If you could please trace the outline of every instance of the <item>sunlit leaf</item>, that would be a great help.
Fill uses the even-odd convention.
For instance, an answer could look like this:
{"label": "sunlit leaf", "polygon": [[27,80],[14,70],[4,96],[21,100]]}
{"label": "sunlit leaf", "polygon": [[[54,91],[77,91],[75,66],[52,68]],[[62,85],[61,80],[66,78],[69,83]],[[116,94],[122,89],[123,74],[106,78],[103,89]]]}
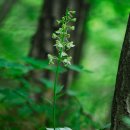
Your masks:
{"label": "sunlit leaf", "polygon": [[71,96],[76,96],[77,94],[78,93],[73,90],[69,90],[68,89],[67,94]]}
{"label": "sunlit leaf", "polygon": [[83,72],[92,73],[92,71],[86,69],[82,66],[76,65],[69,65],[68,68],[74,71],[79,72]]}
{"label": "sunlit leaf", "polygon": [[123,119],[122,119],[125,124],[129,126],[130,126],[130,117],[123,117]]}

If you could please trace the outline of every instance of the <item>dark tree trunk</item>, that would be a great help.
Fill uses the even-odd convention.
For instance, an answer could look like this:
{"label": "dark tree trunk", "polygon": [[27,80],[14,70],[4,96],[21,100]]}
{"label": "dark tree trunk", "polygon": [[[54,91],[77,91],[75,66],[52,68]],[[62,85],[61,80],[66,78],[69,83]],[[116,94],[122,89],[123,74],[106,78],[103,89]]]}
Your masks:
{"label": "dark tree trunk", "polygon": [[[76,27],[76,29],[72,34],[72,39],[76,45],[76,46],[73,51],[70,52],[73,57],[73,64],[79,64],[79,63],[81,56],[82,48],[84,40],[85,32],[85,25],[86,19],[88,15],[89,9],[89,5],[83,0],[44,0],[44,3],[42,7],[41,14],[39,21],[37,30],[35,34],[32,39],[31,45],[31,49],[28,56],[40,59],[47,59],[47,54],[50,53],[55,53],[55,51],[53,48],[53,42],[54,42],[51,37],[52,33],[58,28],[56,22],[57,19],[59,19],[65,14],[66,8],[69,8],[71,10],[75,10],[76,12],[77,22],[75,23]],[[73,78],[73,73],[74,72],[70,71],[66,73],[61,77],[61,83],[64,84],[65,88],[70,84]],[[43,76],[47,78],[53,77],[53,75],[52,74],[48,72],[43,72],[45,73],[39,73],[35,74],[35,78],[39,78],[39,77]]]}
{"label": "dark tree trunk", "polygon": [[130,130],[130,126],[129,128],[122,120],[122,118],[127,117],[129,117],[130,119],[130,15],[129,18],[126,32],[124,41],[123,46],[121,53],[119,64],[118,72],[117,75],[116,86],[114,95],[112,108],[111,123],[111,130]]}
{"label": "dark tree trunk", "polygon": [[2,25],[4,20],[5,20],[9,13],[12,8],[16,2],[18,0],[3,0],[5,1],[1,4],[3,5],[0,5],[0,27]]}

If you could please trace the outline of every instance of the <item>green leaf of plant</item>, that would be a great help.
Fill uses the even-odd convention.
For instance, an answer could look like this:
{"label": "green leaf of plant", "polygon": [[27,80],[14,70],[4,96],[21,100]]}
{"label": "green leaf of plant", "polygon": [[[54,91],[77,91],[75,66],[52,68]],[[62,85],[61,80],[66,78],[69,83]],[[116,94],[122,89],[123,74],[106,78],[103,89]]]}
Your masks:
{"label": "green leaf of plant", "polygon": [[12,78],[17,77],[18,77],[23,75],[27,73],[34,68],[30,67],[32,66],[27,66],[19,63],[15,63],[10,61],[8,61],[4,59],[0,59],[0,68],[1,72],[0,75],[3,77],[14,77]]}
{"label": "green leaf of plant", "polygon": [[50,80],[43,78],[39,80],[48,88],[53,88],[53,84],[55,84]]}
{"label": "green leaf of plant", "polygon": [[123,117],[122,119],[125,124],[129,126],[130,126],[130,117]]}
{"label": "green leaf of plant", "polygon": [[[53,90],[54,85],[54,84],[55,83],[50,80],[43,78],[39,80],[48,88],[52,88]],[[63,86],[57,85],[56,90],[56,94],[60,93],[63,88]]]}
{"label": "green leaf of plant", "polygon": [[27,57],[23,59],[26,63],[31,65],[36,69],[45,69],[48,65],[48,61],[46,60],[42,61],[44,60],[40,60],[32,58]]}
{"label": "green leaf of plant", "polygon": [[[56,128],[56,130],[73,130],[71,128],[65,127],[63,128]],[[46,130],[54,130],[54,128],[46,128]]]}
{"label": "green leaf of plant", "polygon": [[104,126],[102,126],[104,127],[98,130],[103,130],[110,129],[111,123],[109,123]]}
{"label": "green leaf of plant", "polygon": [[63,96],[64,95],[66,94],[64,93],[58,93],[56,96],[56,100]]}
{"label": "green leaf of plant", "polygon": [[76,92],[73,90],[68,90],[67,93],[68,95],[73,96],[77,96],[77,92]]}
{"label": "green leaf of plant", "polygon": [[49,100],[51,99],[44,98],[44,102],[45,101],[51,105],[53,105],[53,101]]}
{"label": "green leaf of plant", "polygon": [[68,68],[74,71],[79,72],[83,72],[92,73],[92,71],[86,69],[82,66],[76,65],[69,65]]}
{"label": "green leaf of plant", "polygon": [[62,86],[58,85],[56,88],[56,94],[60,93],[62,90],[64,86]]}
{"label": "green leaf of plant", "polygon": [[[46,69],[51,71],[55,73],[57,68],[56,66],[47,66]],[[60,66],[58,72],[59,73],[63,73],[67,71],[65,68]]]}

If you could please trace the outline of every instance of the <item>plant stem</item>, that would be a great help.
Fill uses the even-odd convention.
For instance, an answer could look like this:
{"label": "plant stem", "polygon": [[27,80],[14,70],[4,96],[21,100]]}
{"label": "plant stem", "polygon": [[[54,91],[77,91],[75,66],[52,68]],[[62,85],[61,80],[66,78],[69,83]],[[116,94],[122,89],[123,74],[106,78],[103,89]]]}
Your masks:
{"label": "plant stem", "polygon": [[59,73],[58,72],[60,64],[60,60],[59,59],[57,66],[55,76],[54,86],[53,93],[54,97],[53,95],[53,126],[54,130],[56,130],[56,92],[57,84]]}
{"label": "plant stem", "polygon": [[[62,49],[61,47],[58,58],[58,62],[56,70],[55,79],[54,83],[54,87],[53,96],[54,94],[53,99],[53,126],[54,130],[56,130],[56,91],[58,78],[59,74],[58,71],[60,66],[61,60],[61,54],[63,50]],[[64,39],[64,36],[62,36],[61,40],[63,43]],[[63,30],[63,32],[64,32],[64,31]]]}

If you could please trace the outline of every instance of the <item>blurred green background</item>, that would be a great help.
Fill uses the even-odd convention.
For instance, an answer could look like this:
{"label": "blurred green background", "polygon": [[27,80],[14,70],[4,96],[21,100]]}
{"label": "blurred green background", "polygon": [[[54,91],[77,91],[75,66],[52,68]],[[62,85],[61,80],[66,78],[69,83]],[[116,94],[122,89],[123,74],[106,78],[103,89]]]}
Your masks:
{"label": "blurred green background", "polygon": [[[83,107],[85,111],[90,113],[98,123],[100,127],[110,122],[110,118],[112,98],[114,90],[114,86],[115,84],[119,58],[124,37],[128,18],[130,10],[130,0],[94,0],[92,1],[90,0],[91,7],[88,20],[86,22],[86,28],[87,32],[86,35],[87,38],[83,48],[83,56],[80,64],[84,66],[87,69],[91,71],[91,73],[86,73],[84,72],[80,73],[73,83],[71,87],[71,91],[73,91],[76,95]],[[4,24],[0,26],[0,59],[4,59],[12,62],[23,63],[23,58],[27,56],[30,48],[30,43],[32,36],[36,31],[38,22],[38,19],[40,15],[41,6],[43,2],[42,0],[21,0],[17,2],[9,13],[8,16],[4,22]],[[4,111],[1,102],[0,109]],[[15,128],[10,128],[11,130],[15,130]],[[3,85],[3,81],[1,81],[1,85]],[[1,128],[3,128],[1,123]]]}

